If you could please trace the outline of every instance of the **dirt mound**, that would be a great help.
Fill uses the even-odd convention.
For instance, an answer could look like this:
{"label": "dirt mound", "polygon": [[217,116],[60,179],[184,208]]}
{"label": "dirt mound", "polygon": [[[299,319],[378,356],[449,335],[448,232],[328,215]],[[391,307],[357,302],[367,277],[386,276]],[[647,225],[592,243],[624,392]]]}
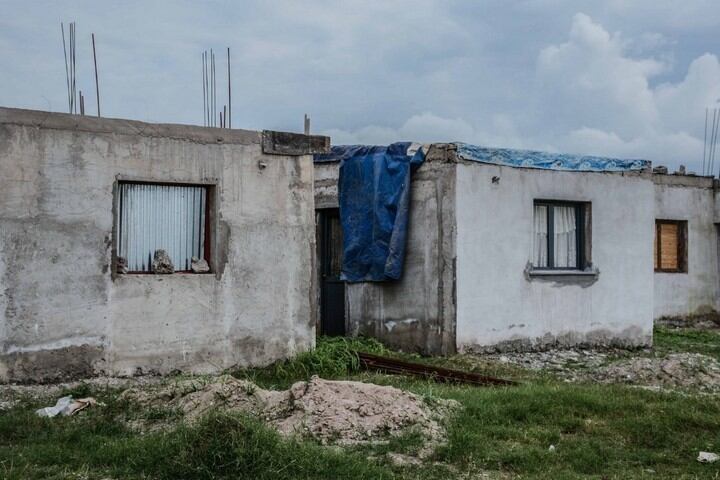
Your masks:
{"label": "dirt mound", "polygon": [[284,435],[298,434],[314,438],[326,444],[348,445],[382,441],[411,429],[419,432],[427,439],[427,454],[446,437],[442,421],[460,405],[452,400],[426,400],[412,393],[392,387],[352,381],[330,381],[314,377],[308,382],[296,382],[289,390],[281,391],[264,390],[251,382],[227,376],[221,376],[205,382],[183,381],[153,390],[129,389],[122,396],[145,405],[178,408],[190,422],[214,408],[245,412],[259,416]]}
{"label": "dirt mound", "polygon": [[720,363],[713,358],[705,355],[693,353],[677,353],[658,358],[646,357],[638,357],[619,361],[598,369],[591,374],[593,379],[604,382],[618,382],[669,388],[691,388],[711,392],[720,391]]}

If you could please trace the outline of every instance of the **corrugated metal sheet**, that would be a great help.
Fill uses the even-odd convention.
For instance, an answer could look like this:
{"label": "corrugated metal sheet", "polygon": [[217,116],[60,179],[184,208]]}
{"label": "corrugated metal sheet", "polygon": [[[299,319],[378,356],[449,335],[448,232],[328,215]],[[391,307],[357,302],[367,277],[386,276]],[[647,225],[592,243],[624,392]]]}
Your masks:
{"label": "corrugated metal sheet", "polygon": [[155,250],[164,249],[172,260],[176,270],[190,270],[191,257],[203,258],[205,233],[205,216],[207,191],[205,187],[126,183],[120,183],[118,226],[118,255],[127,259],[129,271],[146,272],[151,271],[152,259]]}

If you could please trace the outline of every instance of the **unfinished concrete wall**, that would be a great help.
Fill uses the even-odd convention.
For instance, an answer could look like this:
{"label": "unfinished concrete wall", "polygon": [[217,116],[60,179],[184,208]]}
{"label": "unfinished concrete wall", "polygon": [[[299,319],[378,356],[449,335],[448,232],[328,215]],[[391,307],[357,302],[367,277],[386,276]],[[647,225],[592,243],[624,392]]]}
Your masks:
{"label": "unfinished concrete wall", "polygon": [[[412,177],[408,241],[403,276],[399,281],[393,282],[347,284],[346,295],[347,334],[374,337],[396,348],[428,354],[444,354],[453,352],[455,348],[454,268],[455,252],[455,236],[454,201],[455,175],[454,164],[448,163],[444,150],[435,148],[429,152],[425,161]],[[315,195],[318,208],[337,208],[337,189],[338,163],[320,163],[315,166]]]}
{"label": "unfinished concrete wall", "polygon": [[[89,375],[101,372],[124,374],[174,371],[211,372],[235,365],[262,365],[314,346],[314,283],[311,275],[314,259],[314,232],[313,169],[311,155],[264,155],[260,132],[163,125],[0,108],[0,336],[0,380],[43,380],[70,375]],[[112,274],[114,190],[119,179],[215,185],[216,199],[213,215],[213,274]]]}
{"label": "unfinished concrete wall", "polygon": [[718,237],[716,223],[716,197],[712,178],[677,175],[663,175],[655,174],[653,178],[655,186],[655,212],[654,219],[687,221],[687,271],[675,273],[654,272],[654,315],[656,319],[665,316],[682,316],[707,313],[717,310],[720,284],[720,277],[718,273]]}
{"label": "unfinished concrete wall", "polygon": [[[460,350],[543,348],[551,345],[596,344],[647,345],[652,342],[653,308],[653,235],[654,189],[649,173],[591,173],[550,171],[461,162],[457,167],[457,343]],[[533,230],[533,205],[535,199],[591,202],[591,255],[593,265],[600,273],[583,276],[529,276],[527,269],[532,260]]]}

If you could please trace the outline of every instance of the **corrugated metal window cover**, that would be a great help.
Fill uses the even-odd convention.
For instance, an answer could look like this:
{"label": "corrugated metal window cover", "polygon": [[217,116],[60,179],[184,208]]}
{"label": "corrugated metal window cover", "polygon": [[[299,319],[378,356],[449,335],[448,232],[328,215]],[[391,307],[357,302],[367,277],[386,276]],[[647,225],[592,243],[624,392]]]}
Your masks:
{"label": "corrugated metal window cover", "polygon": [[119,184],[119,205],[117,219],[118,256],[126,258],[129,272],[150,272],[152,268],[152,260],[155,250],[164,249],[172,260],[176,271],[189,271],[192,257],[204,258],[205,240],[205,223],[207,199],[207,187],[201,186],[174,185],[141,183],[124,183]]}

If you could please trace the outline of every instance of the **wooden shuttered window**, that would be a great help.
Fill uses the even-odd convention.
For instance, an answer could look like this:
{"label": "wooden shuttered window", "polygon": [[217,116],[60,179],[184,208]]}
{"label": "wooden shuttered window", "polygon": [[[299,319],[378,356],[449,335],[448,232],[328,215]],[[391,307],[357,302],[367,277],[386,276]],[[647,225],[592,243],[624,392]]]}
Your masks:
{"label": "wooden shuttered window", "polygon": [[654,248],[654,257],[655,271],[673,273],[687,272],[687,221],[663,220],[656,220],[656,224]]}

